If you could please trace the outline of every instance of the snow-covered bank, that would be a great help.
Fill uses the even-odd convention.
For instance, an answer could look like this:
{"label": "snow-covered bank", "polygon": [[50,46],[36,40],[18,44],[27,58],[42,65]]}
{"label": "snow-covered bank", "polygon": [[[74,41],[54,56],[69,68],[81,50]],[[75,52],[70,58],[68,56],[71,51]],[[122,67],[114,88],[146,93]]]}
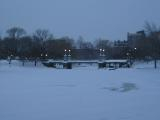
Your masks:
{"label": "snow-covered bank", "polygon": [[[35,67],[35,65],[34,61],[28,61],[24,62],[24,65],[22,61],[18,60],[12,60],[10,65],[8,60],[0,60],[0,67],[9,67],[7,66],[12,67]],[[42,63],[39,61],[38,60],[36,67],[43,67]]]}
{"label": "snow-covered bank", "polygon": [[89,68],[85,67],[81,67],[75,68],[71,70],[57,69],[42,67],[24,67],[15,65],[9,66],[0,64],[0,120],[152,120],[160,120],[160,113],[159,115],[160,108],[160,78],[159,69],[156,70],[152,68],[148,69],[138,69],[143,68],[146,66],[140,64],[131,68],[113,70],[103,69],[99,69],[94,66]]}

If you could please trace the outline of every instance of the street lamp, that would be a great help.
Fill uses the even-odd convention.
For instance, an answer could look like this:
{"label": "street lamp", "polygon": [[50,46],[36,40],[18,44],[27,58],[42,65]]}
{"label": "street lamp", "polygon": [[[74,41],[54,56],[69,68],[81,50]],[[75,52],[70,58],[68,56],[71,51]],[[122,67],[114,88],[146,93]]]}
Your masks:
{"label": "street lamp", "polygon": [[134,59],[136,59],[136,58],[137,54],[136,56],[137,52],[137,48],[135,46],[134,51]]}
{"label": "street lamp", "polygon": [[101,50],[103,51],[102,58],[103,56],[103,60],[105,60],[105,49]]}
{"label": "street lamp", "polygon": [[[64,61],[70,60],[71,58],[71,50],[69,49],[70,50],[65,49],[64,52]],[[68,52],[68,56],[67,54]]]}
{"label": "street lamp", "polygon": [[69,54],[70,56],[71,51],[69,48],[68,52],[69,50]]}
{"label": "street lamp", "polygon": [[101,50],[103,51],[103,56],[105,56],[105,49]]}
{"label": "street lamp", "polygon": [[65,48],[64,53],[64,61],[67,61],[67,52],[66,54],[67,50]]}
{"label": "street lamp", "polygon": [[45,53],[41,53],[41,55],[40,53],[41,59],[45,59],[47,56],[48,58],[48,56],[47,52],[45,55]]}
{"label": "street lamp", "polygon": [[100,60],[104,60],[105,58],[105,49],[99,49],[100,53]]}
{"label": "street lamp", "polygon": [[71,58],[71,50],[69,48],[68,53],[69,51],[68,56],[68,60],[72,59]]}
{"label": "street lamp", "polygon": [[100,56],[102,56],[102,49],[99,49],[100,52]]}
{"label": "street lamp", "polygon": [[66,56],[66,54],[67,50],[65,48],[64,52]]}

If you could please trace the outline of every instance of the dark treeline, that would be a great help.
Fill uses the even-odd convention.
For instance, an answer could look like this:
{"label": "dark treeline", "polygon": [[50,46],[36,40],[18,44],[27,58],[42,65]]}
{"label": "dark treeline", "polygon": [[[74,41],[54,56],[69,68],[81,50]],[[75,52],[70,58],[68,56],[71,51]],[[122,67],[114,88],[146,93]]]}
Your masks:
{"label": "dark treeline", "polygon": [[139,32],[134,35],[128,35],[128,40],[122,41],[113,41],[101,39],[96,40],[93,42],[85,41],[82,36],[77,40],[68,37],[56,38],[47,30],[39,29],[34,32],[33,35],[27,35],[25,30],[24,29],[19,27],[15,27],[11,28],[6,31],[7,35],[3,38],[0,37],[0,58],[3,59],[7,58],[9,56],[15,56],[21,58],[35,59],[40,58],[44,58],[63,59],[64,52],[65,48],[67,50],[71,50],[72,59],[98,59],[99,55],[100,49],[104,50],[104,54],[106,55],[106,59],[125,59],[129,57],[135,59],[158,59],[160,54],[160,30],[155,27],[157,26],[147,23],[145,25],[145,32],[143,36],[139,37]]}

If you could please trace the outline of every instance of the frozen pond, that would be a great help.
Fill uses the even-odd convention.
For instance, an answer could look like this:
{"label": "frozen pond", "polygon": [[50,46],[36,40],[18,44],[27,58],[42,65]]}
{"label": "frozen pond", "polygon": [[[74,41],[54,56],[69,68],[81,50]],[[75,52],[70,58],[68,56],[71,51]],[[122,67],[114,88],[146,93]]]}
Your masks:
{"label": "frozen pond", "polygon": [[80,67],[70,70],[56,69],[40,67],[29,67],[11,66],[1,65],[0,68],[0,120],[152,120],[160,120],[160,113],[159,115],[160,108],[160,74],[160,70],[148,69],[138,69],[136,68],[111,70],[105,69],[98,69],[94,66],[89,68],[84,67]]}

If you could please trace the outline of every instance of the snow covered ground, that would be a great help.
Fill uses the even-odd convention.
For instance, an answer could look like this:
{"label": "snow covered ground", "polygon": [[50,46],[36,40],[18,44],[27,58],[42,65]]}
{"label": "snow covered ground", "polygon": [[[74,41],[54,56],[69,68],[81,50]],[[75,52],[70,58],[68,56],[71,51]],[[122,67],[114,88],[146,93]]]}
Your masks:
{"label": "snow covered ground", "polygon": [[0,61],[0,120],[160,120],[160,69],[153,69],[154,64],[143,64],[141,63],[137,64],[132,68],[126,68],[113,70],[103,69],[99,69],[95,66],[89,67],[76,67],[71,70],[58,69],[48,68],[44,67],[39,63],[38,67],[34,67],[34,64],[30,63],[24,65],[26,66],[22,68],[22,64],[15,60],[12,65],[8,65],[8,62],[4,61]]}

